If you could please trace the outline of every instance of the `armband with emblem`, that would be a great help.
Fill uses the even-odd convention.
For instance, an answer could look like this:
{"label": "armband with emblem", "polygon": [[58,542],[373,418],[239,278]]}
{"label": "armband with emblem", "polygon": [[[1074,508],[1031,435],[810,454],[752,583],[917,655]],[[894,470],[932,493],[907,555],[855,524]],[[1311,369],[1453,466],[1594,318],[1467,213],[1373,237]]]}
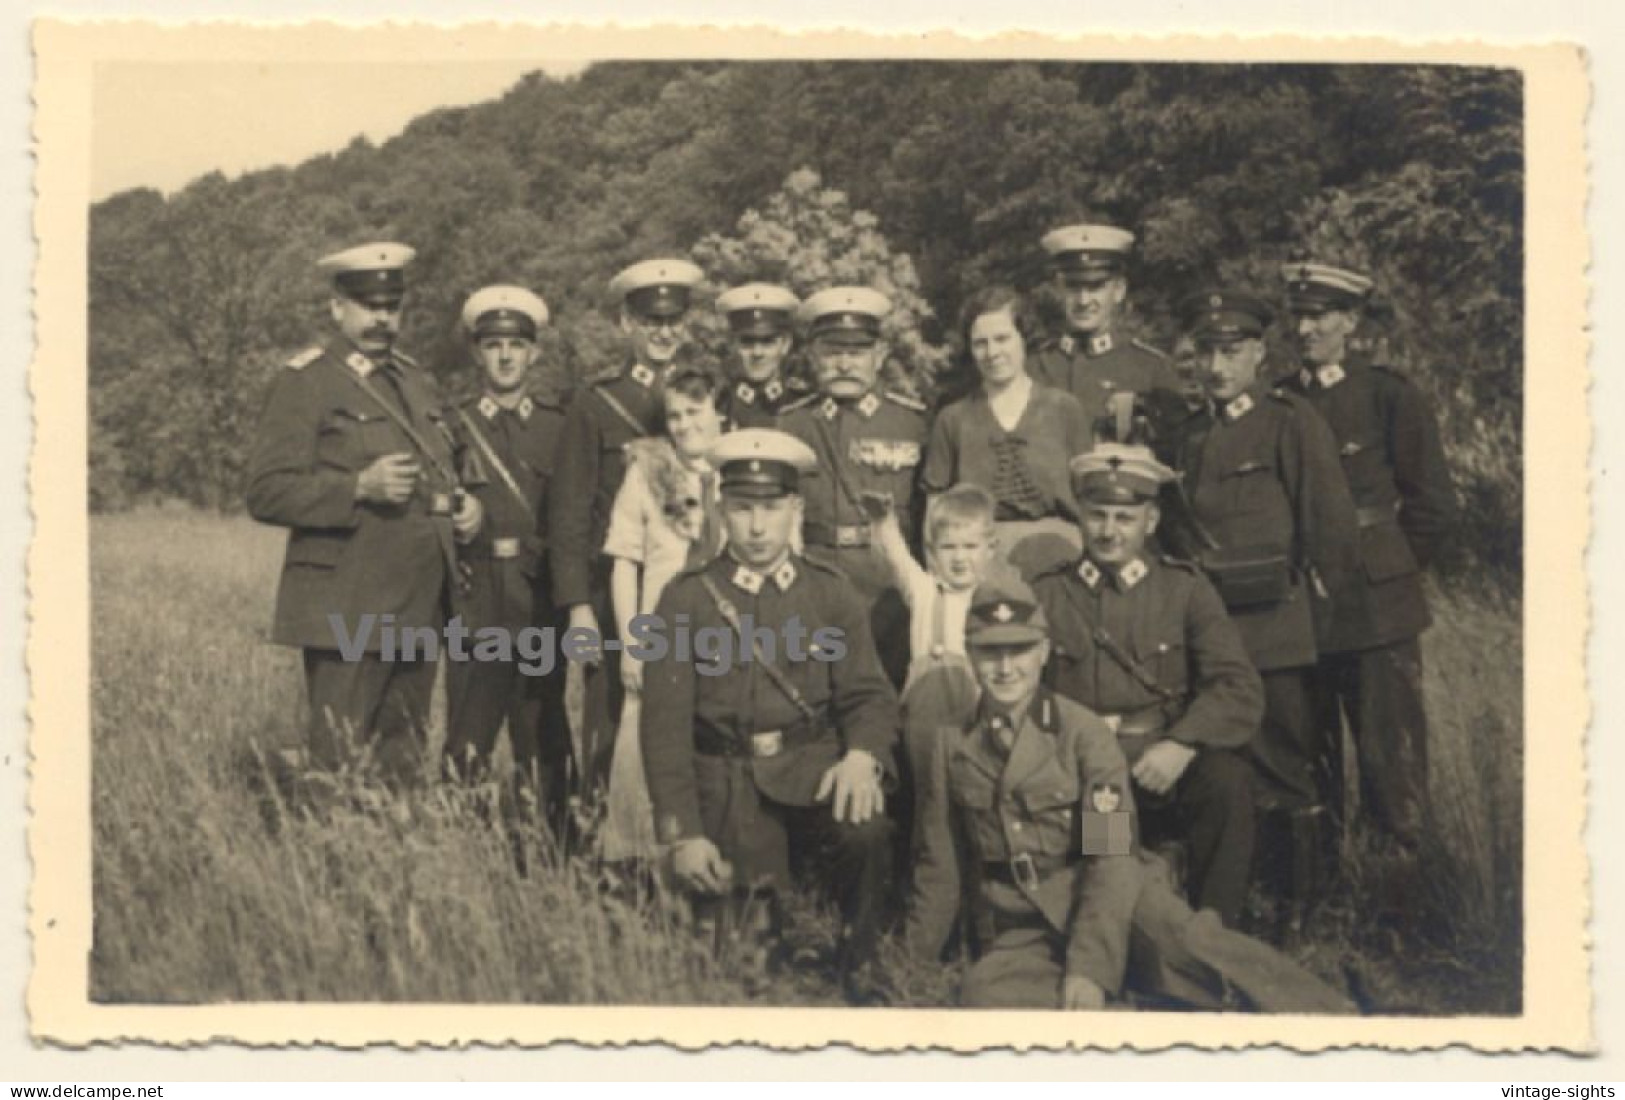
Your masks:
{"label": "armband with emblem", "polygon": [[1122,856],[1131,854],[1133,841],[1131,815],[1123,806],[1123,792],[1117,783],[1104,782],[1091,785],[1084,808],[1082,824],[1082,854],[1089,856]]}

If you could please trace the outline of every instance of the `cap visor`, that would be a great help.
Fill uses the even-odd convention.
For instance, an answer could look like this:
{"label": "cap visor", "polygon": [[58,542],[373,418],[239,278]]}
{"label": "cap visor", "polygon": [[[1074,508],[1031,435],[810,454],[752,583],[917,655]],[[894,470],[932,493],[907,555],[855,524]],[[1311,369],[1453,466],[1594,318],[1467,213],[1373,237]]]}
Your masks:
{"label": "cap visor", "polygon": [[1027,623],[1012,623],[975,628],[966,634],[966,645],[977,646],[1002,646],[1035,644],[1046,639],[1048,635],[1041,628]]}

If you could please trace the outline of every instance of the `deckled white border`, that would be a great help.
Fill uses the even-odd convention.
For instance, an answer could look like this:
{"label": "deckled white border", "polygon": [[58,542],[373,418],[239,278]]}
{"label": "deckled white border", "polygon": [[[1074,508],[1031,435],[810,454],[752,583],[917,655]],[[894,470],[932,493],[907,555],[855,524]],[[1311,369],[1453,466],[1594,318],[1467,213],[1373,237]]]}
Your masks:
{"label": "deckled white border", "polygon": [[[1256,39],[1056,42],[1033,35],[977,44],[939,36],[884,40],[823,34],[771,42],[775,56],[1055,56],[1251,60],[1344,58],[1518,64],[1529,70],[1531,361],[1540,348],[1539,385],[1529,390],[1529,541],[1531,610],[1527,660],[1531,678],[1529,727],[1542,720],[1541,754],[1531,753],[1528,820],[1542,841],[1531,845],[1527,895],[1545,900],[1529,914],[1531,977],[1524,1020],[1338,1021],[1329,1037],[1323,1024],[1298,1023],[1289,1043],[1310,1047],[1355,1041],[1412,1046],[1466,1041],[1487,1048],[1585,1044],[1584,959],[1578,908],[1552,904],[1553,897],[1574,897],[1580,878],[1580,744],[1563,745],[1562,724],[1578,730],[1583,712],[1579,640],[1585,602],[1578,562],[1584,539],[1583,337],[1582,229],[1578,196],[1586,174],[1579,131],[1584,90],[1572,53],[1550,50],[1515,55],[1480,46],[1401,45],[1369,39],[1334,43]],[[51,823],[50,852],[89,851],[85,755],[62,731],[88,728],[85,668],[58,670],[50,662],[83,654],[85,613],[68,602],[85,575],[82,450],[66,442],[75,428],[83,440],[83,375],[60,365],[83,362],[83,330],[52,326],[56,308],[75,320],[83,317],[83,235],[87,142],[59,141],[58,118],[83,134],[90,82],[53,48],[75,35],[118,57],[228,57],[265,48],[273,58],[295,48],[303,61],[321,59],[330,41],[334,61],[433,53],[451,45],[457,57],[540,55],[737,56],[760,39],[737,32],[718,38],[690,32],[619,32],[608,49],[600,32],[456,29],[455,33],[397,26],[357,36],[335,28],[278,30],[249,40],[221,26],[203,54],[187,32],[125,27],[92,29],[41,28],[40,122],[50,156],[42,160],[40,224],[45,242],[74,238],[78,249],[42,257],[41,344],[35,379],[37,415],[53,445],[36,454],[34,501],[49,570],[35,575],[36,596],[52,613],[35,617],[36,706],[48,706],[53,739],[36,764],[36,827]],[[1030,1046],[1078,1041],[1156,1046],[1179,1041],[1216,1045],[1281,1039],[1282,1018],[1111,1015],[1088,1023],[1052,1014],[981,1016],[962,1013],[591,1009],[455,1009],[390,1006],[210,1007],[205,1009],[93,1008],[70,1014],[37,983],[31,997],[35,1029],[77,1042],[98,1035],[143,1035],[174,1040],[232,1034],[247,1041],[365,1041],[385,1033],[400,1041],[506,1036],[528,1043],[566,1035],[588,1043],[658,1037],[683,1045],[738,1039],[796,1045],[832,1040],[894,1048],[925,1035],[933,1042]],[[76,980],[82,991],[88,928],[88,875],[34,849],[42,897],[34,915],[40,964],[48,985]],[[1542,710],[1561,697],[1581,708],[1556,716]],[[1573,860],[1536,858],[1559,848],[1573,849]],[[1545,250],[1567,236],[1567,261]],[[545,45],[525,46],[530,34],[545,35]],[[1548,659],[1559,683],[1543,679]]]}

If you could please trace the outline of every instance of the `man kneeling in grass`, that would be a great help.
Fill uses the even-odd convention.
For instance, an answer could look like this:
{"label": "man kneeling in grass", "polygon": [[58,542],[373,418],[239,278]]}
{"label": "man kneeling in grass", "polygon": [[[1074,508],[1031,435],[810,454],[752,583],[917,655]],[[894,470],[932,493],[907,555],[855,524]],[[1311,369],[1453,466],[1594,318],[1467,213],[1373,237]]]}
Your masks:
{"label": "man kneeling in grass", "polygon": [[1270,1012],[1352,1012],[1350,1002],[1284,955],[1224,926],[1213,911],[1196,912],[1172,890],[1161,861],[1139,850],[1132,788],[1125,759],[1109,726],[1092,712],[1041,687],[1040,675],[1049,654],[1048,624],[1030,589],[1018,580],[1000,578],[978,587],[967,617],[966,642],[982,693],[977,713],[963,729],[945,729],[934,742],[920,794],[922,839],[908,923],[909,948],[926,959],[937,958],[958,916],[975,957],[962,987],[962,1003],[972,1007],[1095,1009],[1131,993],[1139,1000],[1211,1009],[1246,1006]]}

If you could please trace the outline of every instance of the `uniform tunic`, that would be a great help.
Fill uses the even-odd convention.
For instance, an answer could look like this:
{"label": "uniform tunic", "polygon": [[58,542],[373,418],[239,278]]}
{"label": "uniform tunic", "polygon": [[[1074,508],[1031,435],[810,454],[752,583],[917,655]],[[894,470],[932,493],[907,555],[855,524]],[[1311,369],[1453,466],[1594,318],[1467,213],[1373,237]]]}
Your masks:
{"label": "uniform tunic", "polygon": [[[963,984],[962,1001],[971,1007],[1058,1008],[1064,977],[1080,974],[1114,997],[1127,988],[1138,994],[1205,1008],[1228,1007],[1232,992],[1263,1011],[1349,1012],[1349,1003],[1290,960],[1258,942],[1224,928],[1213,913],[1195,913],[1170,891],[1160,862],[1140,854],[1132,842],[1134,803],[1125,760],[1106,722],[1071,701],[1040,691],[1006,749],[1000,720],[986,709],[961,730],[946,732],[933,759],[924,793],[925,834],[907,922],[907,943],[917,957],[936,959],[956,916],[963,915],[977,956]],[[1093,842],[1085,855],[1085,836],[1109,836],[1116,831],[1127,844]],[[1118,819],[1099,829],[1108,808]]]}
{"label": "uniform tunic", "polygon": [[[502,627],[515,637],[524,629],[557,622],[548,582],[545,549],[545,523],[550,477],[563,418],[560,408],[528,395],[508,409],[487,394],[462,404],[454,423],[465,444],[466,481],[483,506],[484,518],[480,533],[462,552],[468,586],[462,613],[463,626],[471,633],[485,627]],[[524,676],[514,662],[468,661],[451,663],[448,669],[448,730],[444,753],[460,775],[483,773],[503,722],[507,722],[517,768],[526,776],[536,767],[555,788],[568,744],[562,710],[564,667],[557,667],[543,677]]]}
{"label": "uniform tunic", "polygon": [[1147,556],[1115,569],[1085,559],[1043,574],[1034,581],[1034,592],[1047,617],[1054,643],[1045,681],[1060,694],[1109,719],[1131,763],[1152,743],[1169,738],[1198,751],[1168,796],[1139,795],[1148,826],[1189,842],[1191,853],[1192,898],[1199,907],[1215,909],[1233,926],[1246,899],[1253,847],[1253,813],[1246,764],[1233,752],[1253,739],[1263,713],[1263,689],[1239,635],[1216,592],[1198,570],[1184,563]]}
{"label": "uniform tunic", "polygon": [[869,524],[858,498],[866,492],[890,494],[904,532],[912,536],[916,524],[915,505],[916,474],[922,461],[927,430],[924,406],[903,395],[875,390],[850,402],[816,394],[788,407],[781,416],[780,428],[806,443],[818,458],[819,467],[802,478],[805,515],[803,534],[808,550],[842,568],[870,603],[892,584],[888,567],[870,545]]}
{"label": "uniform tunic", "polygon": [[1406,844],[1416,845],[1426,828],[1428,737],[1422,680],[1422,656],[1418,638],[1430,621],[1420,575],[1447,534],[1453,517],[1454,497],[1435,419],[1422,394],[1410,381],[1386,366],[1354,362],[1302,370],[1291,382],[1327,420],[1338,443],[1344,471],[1358,510],[1360,567],[1338,595],[1322,639],[1323,658],[1316,677],[1318,717],[1335,744],[1346,714],[1359,758],[1362,796],[1377,827]]}
{"label": "uniform tunic", "polygon": [[[1178,448],[1179,466],[1196,521],[1219,547],[1204,553],[1204,561],[1236,621],[1256,666],[1262,671],[1313,665],[1317,655],[1309,572],[1316,571],[1328,592],[1338,593],[1350,578],[1357,532],[1354,509],[1328,426],[1302,399],[1258,384],[1195,424]],[[1256,574],[1269,561],[1280,561],[1284,577],[1275,599],[1257,598],[1262,585],[1234,592],[1221,563],[1252,563]]]}
{"label": "uniform tunic", "polygon": [[1435,418],[1417,386],[1389,367],[1354,362],[1302,371],[1290,380],[1294,390],[1305,397],[1331,428],[1357,512],[1359,561],[1348,582],[1339,591],[1321,648],[1330,654],[1366,649],[1418,636],[1430,623],[1420,575],[1446,537],[1453,521],[1454,494]]}
{"label": "uniform tunic", "polygon": [[[272,641],[305,649],[313,753],[326,765],[342,758],[339,731],[346,728],[364,740],[381,737],[390,766],[403,776],[411,771],[427,712],[435,665],[428,661],[379,661],[385,614],[397,630],[428,628],[438,637],[444,625],[455,552],[451,520],[456,462],[448,416],[434,383],[421,368],[398,352],[379,365],[341,340],[294,356],[273,380],[248,460],[246,504],[254,519],[290,529],[276,601]],[[422,470],[414,495],[403,504],[362,503],[355,496],[359,475],[379,457],[409,452]],[[331,615],[339,618],[346,636],[361,641],[367,652],[362,661],[342,661]],[[358,639],[367,615],[377,616],[369,638]],[[391,414],[391,410],[412,427],[410,434]]]}
{"label": "uniform tunic", "polygon": [[1309,676],[1317,657],[1314,576],[1328,593],[1338,593],[1348,582],[1357,546],[1355,511],[1328,426],[1302,398],[1258,384],[1198,421],[1176,448],[1194,522],[1218,547],[1202,550],[1204,563],[1239,629],[1255,666],[1264,674],[1265,712],[1261,734],[1250,750],[1265,782],[1264,801],[1290,809],[1307,809],[1324,803],[1330,793],[1329,750],[1313,716]]}
{"label": "uniform tunic", "polygon": [[[676,625],[686,622],[692,635],[707,627],[733,632],[701,579],[707,576],[741,616],[776,632],[795,619],[808,633],[802,644],[808,660],[790,660],[781,632],[775,664],[823,722],[818,730],[809,729],[801,711],[755,662],[736,659],[720,676],[699,674],[693,662],[667,658],[646,664],[641,734],[659,838],[665,843],[704,834],[721,844],[726,857],[748,858],[757,840],[746,831],[730,831],[724,814],[747,806],[752,799],[741,799],[729,757],[696,749],[697,735],[710,747],[732,746],[745,752],[754,733],[782,731],[781,751],[769,757],[747,758],[749,781],[761,798],[791,806],[808,804],[822,774],[850,748],[865,750],[893,773],[897,723],[896,695],[881,673],[861,605],[842,575],[816,561],[792,556],[771,577],[754,572],[724,553],[703,567],[683,572],[667,587],[655,612],[675,644]],[[828,655],[844,645],[845,656],[837,660],[819,660],[812,656],[813,632],[823,628],[833,631],[820,643]]]}
{"label": "uniform tunic", "polygon": [[[645,665],[641,731],[643,754],[658,838],[666,844],[701,835],[710,839],[732,866],[735,889],[783,890],[789,883],[792,851],[825,855],[851,941],[848,951],[861,960],[874,950],[890,875],[890,823],[880,814],[861,825],[834,822],[829,803],[814,800],[821,777],[850,750],[867,751],[892,777],[896,775],[897,701],[876,657],[863,604],[843,575],[819,562],[791,555],[766,575],[723,555],[674,579],[661,598],[656,611],[674,647],[679,623],[696,639],[701,630],[727,634],[741,652],[718,675],[707,675],[673,653]],[[742,660],[744,649],[705,580],[728,601],[743,626],[776,632],[772,662],[815,716],[812,722],[755,660]],[[797,622],[806,632],[800,642],[804,659],[794,659],[784,630]],[[813,646],[832,659],[818,660]]]}
{"label": "uniform tunic", "polygon": [[1029,369],[1035,381],[1067,391],[1080,402],[1089,431],[1104,413],[1108,399],[1116,392],[1149,393],[1155,390],[1178,393],[1178,378],[1166,356],[1151,346],[1117,332],[1106,331],[1092,334],[1068,334],[1046,344],[1030,360]]}
{"label": "uniform tunic", "polygon": [[785,408],[807,396],[808,390],[804,383],[796,379],[787,380],[782,375],[760,384],[740,377],[724,394],[723,410],[733,428],[778,428],[779,417]]}

